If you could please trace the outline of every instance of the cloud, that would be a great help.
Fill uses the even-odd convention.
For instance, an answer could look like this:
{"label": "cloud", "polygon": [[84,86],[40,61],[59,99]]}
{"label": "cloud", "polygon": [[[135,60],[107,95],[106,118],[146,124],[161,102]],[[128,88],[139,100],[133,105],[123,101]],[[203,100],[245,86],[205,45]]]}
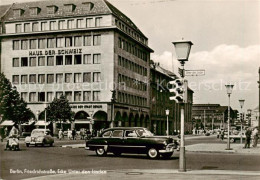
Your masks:
{"label": "cloud", "polygon": [[[234,84],[233,99],[234,107],[238,106],[237,100],[241,98],[246,99],[247,105],[253,108],[258,104],[258,87],[257,83],[258,79],[258,69],[260,66],[260,45],[254,45],[246,47],[240,47],[236,45],[229,45],[223,44],[216,47],[211,51],[204,51],[191,53],[189,60],[185,65],[185,69],[190,70],[205,69],[206,75],[204,76],[185,77],[189,80],[189,85],[194,91],[194,103],[226,103],[226,93],[225,84],[230,83]],[[180,66],[174,55],[172,58],[172,52],[166,51],[162,55],[154,54],[152,55],[152,59],[157,62],[160,62],[161,66],[169,70],[172,70],[172,62],[174,62],[174,72],[177,73],[177,67]]]}

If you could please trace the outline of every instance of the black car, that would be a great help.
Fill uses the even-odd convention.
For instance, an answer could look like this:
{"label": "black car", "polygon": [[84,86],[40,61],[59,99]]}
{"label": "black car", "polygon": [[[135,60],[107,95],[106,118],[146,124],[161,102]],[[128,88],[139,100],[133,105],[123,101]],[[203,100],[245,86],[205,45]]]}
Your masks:
{"label": "black car", "polygon": [[90,150],[95,151],[98,156],[105,156],[108,152],[112,152],[114,155],[118,156],[122,153],[146,154],[153,159],[158,157],[161,155],[166,158],[171,157],[176,147],[177,142],[173,138],[167,137],[154,136],[150,131],[145,128],[141,127],[119,127],[115,128],[110,128],[105,130],[97,137],[92,138],[86,142],[86,150]]}

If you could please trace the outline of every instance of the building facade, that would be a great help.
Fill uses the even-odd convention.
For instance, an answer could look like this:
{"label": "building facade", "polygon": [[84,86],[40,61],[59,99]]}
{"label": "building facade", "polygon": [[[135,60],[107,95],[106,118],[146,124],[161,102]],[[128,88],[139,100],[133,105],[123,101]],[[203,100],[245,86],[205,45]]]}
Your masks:
{"label": "building facade", "polygon": [[49,1],[11,4],[0,8],[5,10],[1,15],[1,33],[0,37],[1,43],[1,70],[17,89],[24,100],[28,102],[28,106],[33,112],[36,119],[43,119],[43,110],[55,97],[59,98],[61,94],[65,95],[75,113],[74,122],[71,127],[78,129],[90,127],[90,118],[94,119],[93,129],[99,129],[114,126],[144,126],[150,128],[149,87],[150,71],[149,62],[152,49],[148,47],[148,39],[136,26],[131,20],[106,0],[82,0],[74,1],[65,0],[61,1]]}

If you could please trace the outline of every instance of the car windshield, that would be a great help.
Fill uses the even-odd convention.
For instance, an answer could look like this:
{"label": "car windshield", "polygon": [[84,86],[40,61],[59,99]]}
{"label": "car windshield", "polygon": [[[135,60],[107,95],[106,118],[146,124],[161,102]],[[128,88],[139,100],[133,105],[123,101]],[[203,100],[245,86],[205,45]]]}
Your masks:
{"label": "car windshield", "polygon": [[37,131],[33,131],[31,135],[32,136],[44,136],[44,131],[39,130]]}
{"label": "car windshield", "polygon": [[153,136],[153,135],[149,130],[145,129],[139,129],[136,131],[139,136],[145,136],[146,137]]}

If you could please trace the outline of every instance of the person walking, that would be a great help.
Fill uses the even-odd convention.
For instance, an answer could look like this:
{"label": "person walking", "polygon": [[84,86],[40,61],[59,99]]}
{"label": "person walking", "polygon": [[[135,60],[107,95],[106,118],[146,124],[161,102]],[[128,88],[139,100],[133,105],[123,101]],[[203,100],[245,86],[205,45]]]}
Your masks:
{"label": "person walking", "polygon": [[221,133],[221,139],[223,142],[224,138],[224,130],[222,130]]}
{"label": "person walking", "polygon": [[61,129],[60,128],[58,135],[60,141],[63,137],[63,133]]}
{"label": "person walking", "polygon": [[72,138],[72,132],[69,128],[68,130],[68,134],[67,132],[68,138],[68,140],[71,140]]}
{"label": "person walking", "polygon": [[251,136],[252,132],[250,128],[247,128],[245,135],[246,135],[246,140],[244,148],[250,148],[250,146]]}
{"label": "person walking", "polygon": [[74,128],[72,131],[72,139],[75,140],[76,140],[76,132]]}
{"label": "person walking", "polygon": [[257,127],[255,127],[252,133],[253,139],[253,147],[257,147],[258,139],[258,131]]}

